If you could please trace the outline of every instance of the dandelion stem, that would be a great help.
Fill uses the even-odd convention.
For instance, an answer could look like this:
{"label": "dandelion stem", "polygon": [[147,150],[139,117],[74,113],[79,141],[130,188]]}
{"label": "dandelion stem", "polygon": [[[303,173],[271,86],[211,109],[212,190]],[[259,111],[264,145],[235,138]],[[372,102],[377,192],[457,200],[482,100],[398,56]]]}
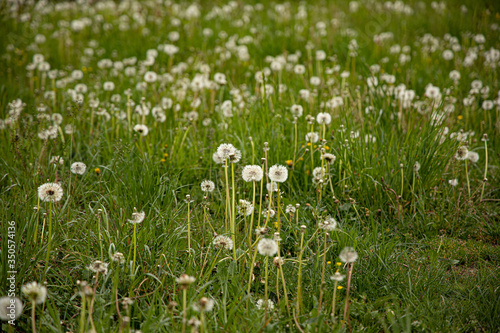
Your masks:
{"label": "dandelion stem", "polygon": [[294,121],[294,147],[293,164],[297,163],[296,162],[296,161],[297,143],[298,139],[297,134],[297,119],[295,116]]}
{"label": "dandelion stem", "polygon": [[182,333],[185,333],[186,326],[187,310],[187,289],[184,288],[183,291],[183,311],[182,328]]}
{"label": "dandelion stem", "polygon": [[228,170],[227,158],[225,161],[225,170],[226,190],[226,210],[225,227],[226,233],[228,230],[228,213],[229,215],[229,223],[231,223],[231,215],[230,198],[229,183]]}
{"label": "dandelion stem", "polygon": [[134,251],[133,262],[131,275],[135,275],[136,256],[137,242],[136,229],[137,224],[135,223],[134,222],[133,240],[134,247]]}
{"label": "dandelion stem", "polygon": [[300,251],[298,259],[299,268],[298,269],[297,293],[297,303],[296,301],[297,314],[299,317],[302,301],[302,259],[304,247],[303,246],[304,240],[304,236],[305,232],[303,230],[301,234],[300,247]]}
{"label": "dandelion stem", "polygon": [[468,190],[468,195],[470,199],[471,194],[470,190],[470,186],[468,170],[468,166],[467,159],[465,159],[465,168],[467,184]]}
{"label": "dandelion stem", "polygon": [[252,203],[253,207],[251,217],[250,225],[248,231],[248,245],[250,249],[250,247],[252,243],[252,233],[254,217],[255,207],[255,187],[256,189],[255,181],[252,181],[253,192],[252,197]]}
{"label": "dandelion stem", "polygon": [[79,331],[80,333],[84,333],[85,331],[85,320],[86,302],[86,296],[84,295],[82,295],[82,301],[80,315],[80,320]]}
{"label": "dandelion stem", "polygon": [[265,303],[266,316],[267,318],[268,302],[268,256],[265,256],[265,299],[264,297]]}
{"label": "dandelion stem", "polygon": [[[248,284],[247,290],[247,294],[250,295],[251,285],[253,273],[255,263],[257,254],[257,248],[255,248],[254,251],[254,253],[250,267],[249,279]],[[249,310],[249,298],[247,298],[247,310]],[[260,237],[259,238],[258,236],[256,241],[258,241]]]}
{"label": "dandelion stem", "polygon": [[189,256],[191,253],[191,236],[190,219],[190,198],[188,198],[187,203],[187,207],[188,207],[187,211],[187,215],[188,233],[188,250]]}
{"label": "dandelion stem", "polygon": [[50,202],[49,205],[49,217],[48,236],[48,241],[46,257],[46,264],[45,275],[47,272],[49,267],[49,263],[52,241],[52,202]]}
{"label": "dandelion stem", "polygon": [[36,333],[36,320],[35,315],[36,311],[36,305],[34,301],[32,301],[31,317],[31,321],[33,333]]}
{"label": "dandelion stem", "polygon": [[323,294],[324,292],[324,282],[326,266],[326,262],[327,244],[327,231],[325,231],[324,236],[324,249],[323,260],[322,271],[320,289],[320,294],[318,304],[318,313],[322,312],[321,311]]}
{"label": "dandelion stem", "polygon": [[235,261],[236,259],[236,238],[235,211],[235,186],[234,167],[234,163],[231,163],[232,183],[232,203],[231,230],[231,234],[233,242],[233,257]]}
{"label": "dandelion stem", "polygon": [[334,285],[334,289],[332,299],[332,310],[331,315],[334,322],[335,322],[335,309],[336,297],[336,293],[337,289],[338,281],[335,281]]}
{"label": "dandelion stem", "polygon": [[481,193],[480,201],[484,200],[483,199],[484,192],[485,186],[487,179],[488,161],[488,152],[487,145],[487,141],[486,139],[484,140],[485,146],[485,168],[484,172],[483,183]]}
{"label": "dandelion stem", "polygon": [[346,296],[344,312],[343,319],[344,317],[344,322],[343,327],[345,324],[345,323],[349,321],[348,313],[349,309],[349,296],[351,280],[353,268],[353,263],[349,263],[351,264],[348,264],[347,285]]}

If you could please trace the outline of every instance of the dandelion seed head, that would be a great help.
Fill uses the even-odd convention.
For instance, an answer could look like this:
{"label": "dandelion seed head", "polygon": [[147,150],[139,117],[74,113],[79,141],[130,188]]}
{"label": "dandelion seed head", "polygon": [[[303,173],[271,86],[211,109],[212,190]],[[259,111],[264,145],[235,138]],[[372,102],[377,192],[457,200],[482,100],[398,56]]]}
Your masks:
{"label": "dandelion seed head", "polygon": [[22,293],[26,295],[30,300],[30,301],[35,303],[36,304],[41,304],[45,302],[46,301],[47,293],[47,289],[45,286],[41,285],[36,282],[31,282],[22,286],[21,289]]}
{"label": "dandelion seed head", "polygon": [[320,222],[318,226],[319,228],[328,232],[335,230],[337,227],[337,221],[332,217],[327,217],[326,219]]}
{"label": "dandelion seed head", "polygon": [[[259,299],[256,303],[256,305],[257,309],[262,310],[266,309],[267,306],[267,311],[268,310],[273,310],[274,308],[274,302],[270,299],[267,300],[267,302],[264,299]],[[267,305],[265,304],[267,303]]]}
{"label": "dandelion seed head", "polygon": [[22,302],[19,298],[15,297],[9,297],[5,296],[0,298],[0,320],[7,321],[15,320],[20,317],[23,311],[24,306]]}
{"label": "dandelion seed head", "polygon": [[180,285],[181,289],[187,289],[189,286],[190,285],[195,282],[196,278],[190,276],[186,274],[182,274],[180,277],[176,278],[176,283]]}
{"label": "dandelion seed head", "polygon": [[355,262],[358,258],[358,255],[356,251],[353,247],[345,247],[341,252],[339,255],[340,258],[342,262],[347,263],[351,263]]}
{"label": "dandelion seed head", "polygon": [[273,256],[277,253],[278,249],[278,246],[276,241],[272,239],[266,238],[262,238],[259,242],[257,246],[257,249],[260,254],[266,256]]}
{"label": "dandelion seed head", "polygon": [[336,156],[332,154],[328,153],[326,153],[322,155],[321,158],[324,159],[327,163],[332,164],[335,162],[336,158]]}
{"label": "dandelion seed head", "polygon": [[260,182],[263,177],[263,171],[261,166],[257,165],[248,165],[243,168],[242,175],[242,177],[245,182]]}
{"label": "dandelion seed head", "polygon": [[231,238],[227,236],[223,235],[219,235],[214,238],[213,243],[214,247],[217,249],[232,250],[233,246],[233,242]]}
{"label": "dandelion seed head", "polygon": [[215,185],[213,181],[209,180],[205,180],[203,181],[202,181],[200,186],[202,191],[207,193],[210,192],[214,191],[215,187]]}
{"label": "dandelion seed head", "polygon": [[210,298],[204,297],[203,296],[200,300],[193,305],[194,310],[200,312],[208,312],[212,310],[214,306],[214,300]]}
{"label": "dandelion seed head", "polygon": [[123,254],[124,253],[119,252],[115,252],[112,256],[111,254],[111,260],[120,264],[123,264],[125,262],[125,258]]}
{"label": "dandelion seed head", "polygon": [[48,183],[41,185],[38,189],[38,195],[41,201],[48,202],[57,202],[61,200],[63,195],[63,190],[61,186],[57,183]]}
{"label": "dandelion seed head", "polygon": [[90,266],[88,268],[95,273],[103,273],[105,276],[108,272],[108,263],[103,262],[98,260],[97,260],[93,262],[92,262]]}
{"label": "dandelion seed head", "polygon": [[82,162],[76,162],[71,165],[71,172],[74,174],[82,175],[85,173],[86,169],[86,165]]}
{"label": "dandelion seed head", "polygon": [[478,162],[479,158],[479,154],[478,153],[473,151],[469,151],[467,155],[467,159],[474,163]]}
{"label": "dandelion seed head", "polygon": [[137,212],[134,207],[134,213],[132,213],[132,219],[130,219],[127,221],[133,224],[137,224],[142,223],[145,218],[145,211]]}
{"label": "dandelion seed head", "polygon": [[467,159],[468,154],[468,150],[467,147],[463,146],[460,146],[457,150],[455,154],[455,159],[459,160],[463,160]]}
{"label": "dandelion seed head", "polygon": [[330,276],[330,279],[334,281],[340,282],[340,281],[344,280],[345,276],[345,275],[342,274],[337,271],[334,275]]}
{"label": "dandelion seed head", "polygon": [[277,182],[281,183],[286,181],[288,177],[288,170],[285,166],[281,165],[273,165],[269,170],[269,177],[272,182]]}

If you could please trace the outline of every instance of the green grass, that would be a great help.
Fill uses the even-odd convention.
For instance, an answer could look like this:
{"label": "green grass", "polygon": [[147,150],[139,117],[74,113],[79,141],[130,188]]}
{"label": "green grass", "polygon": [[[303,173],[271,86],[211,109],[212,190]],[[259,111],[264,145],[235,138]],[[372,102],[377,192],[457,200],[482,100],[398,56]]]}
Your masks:
{"label": "green grass", "polygon": [[[187,19],[183,14],[190,4],[140,1],[136,8],[73,4],[65,9],[53,2],[38,8],[0,3],[0,125],[0,198],[1,240],[0,295],[8,294],[8,221],[16,221],[16,294],[26,306],[14,329],[2,321],[2,331],[31,332],[31,303],[20,287],[31,281],[47,284],[47,302],[35,307],[37,332],[86,332],[92,328],[88,306],[93,302],[92,320],[97,332],[182,332],[183,296],[176,279],[183,273],[197,278],[187,290],[187,319],[202,316],[191,307],[203,297],[214,299],[214,309],[204,314],[203,332],[361,332],[497,332],[500,328],[500,259],[499,194],[500,118],[498,101],[491,110],[482,110],[483,100],[499,101],[498,69],[485,65],[484,51],[499,49],[498,28],[500,17],[498,5],[487,1],[466,1],[467,12],[462,14],[460,1],[449,1],[441,14],[428,2],[407,1],[412,15],[385,10],[383,2],[361,2],[357,12],[351,12],[348,4],[340,1],[288,2],[283,13],[277,13],[276,3],[234,2],[233,10],[223,1],[202,2],[200,18]],[[265,258],[257,253],[250,294],[247,290],[254,250],[248,248],[246,237],[251,217],[236,216],[235,253],[213,247],[214,233],[227,235],[225,170],[211,159],[220,143],[231,143],[242,152],[242,160],[235,164],[234,200],[252,200],[252,184],[244,182],[240,173],[247,164],[261,164],[265,141],[270,147],[264,169],[291,161],[286,182],[280,184],[280,212],[268,221],[269,238],[277,231],[279,214],[283,278],[269,257],[269,297],[276,307],[267,314],[255,304],[264,297]],[[338,269],[347,275],[345,265],[337,266],[341,249],[354,246],[359,256],[353,267],[349,298],[349,324],[344,316],[347,280],[338,283],[335,319],[330,316],[334,283],[329,277]],[[255,73],[271,66],[266,57],[286,56],[301,51],[297,63],[306,66],[302,77],[291,70],[273,71],[265,78],[275,93],[263,94]],[[133,111],[127,117],[127,88],[135,104],[161,105],[163,96],[172,99],[174,107],[164,109],[165,122],[157,122],[150,112],[144,119]],[[217,73],[225,73],[228,84],[217,89],[194,90],[190,84],[205,64],[210,69],[209,80]],[[320,193],[312,178],[312,167],[321,167],[321,148],[337,157]],[[35,54],[43,54],[52,69],[60,70],[57,87],[37,69],[30,78],[28,68]],[[309,143],[303,138],[312,129],[305,116],[313,116],[313,132],[322,132],[315,115],[327,111],[333,119],[326,127],[325,143]],[[38,186],[57,181],[65,191],[61,201],[51,205],[38,199]],[[265,225],[267,216],[257,214],[269,206],[268,192],[257,182],[254,227]],[[137,56],[135,75],[97,66],[100,60],[120,61]],[[160,50],[153,65],[138,65],[146,60],[146,53],[162,44],[175,44],[180,51],[172,58]],[[389,91],[402,83],[417,95],[408,109]],[[55,122],[36,115],[62,115],[56,139],[41,140],[38,135]],[[172,79],[138,88],[146,70],[171,74]],[[464,145],[480,155],[478,162],[466,164],[453,158],[458,147]],[[95,292],[86,305],[83,324],[78,281],[86,281]],[[136,271],[132,271],[134,252],[134,226],[129,222],[135,209],[146,212],[144,222],[137,224]],[[324,233],[317,224],[330,215],[338,222],[337,230],[328,233],[324,255]],[[463,106],[475,79],[490,90],[476,93],[472,106]],[[410,61],[403,63],[389,49],[394,45],[409,46]],[[457,38],[460,48],[448,62],[441,53],[452,47],[445,33]],[[108,272],[97,277],[88,267],[97,259],[110,264]],[[367,83],[371,65],[379,64],[377,91],[370,90]],[[437,104],[424,95],[429,82],[439,88],[442,98]],[[10,121],[11,102],[19,98],[25,104],[18,119]],[[248,59],[239,59],[236,45],[244,45],[243,36],[251,36]],[[88,86],[81,104],[70,97],[78,82]],[[289,108],[294,104],[303,105],[303,115],[297,121],[297,151],[294,120]],[[436,52],[426,52],[421,48],[424,34],[435,37]],[[305,225],[301,283],[299,287],[300,225]],[[215,190],[205,198],[199,184],[207,178],[215,183]],[[91,23],[79,32],[72,30],[71,20],[89,18]],[[88,166],[84,175],[71,174],[70,164],[82,161]],[[226,99],[233,102],[233,117],[225,117],[219,107]],[[487,134],[488,169],[486,186],[482,194],[486,155],[482,134]],[[128,127],[145,123],[150,132],[143,137]],[[341,95],[344,105],[327,110],[325,103]],[[190,196],[191,253],[188,249],[188,208],[185,195]],[[373,36],[392,31],[394,37],[377,45]],[[76,69],[84,71],[83,79],[62,83]],[[49,215],[53,223],[52,245],[47,263]],[[284,213],[288,205],[300,204],[297,218]],[[349,56],[348,45],[354,38],[359,46],[355,57]],[[469,68],[462,63],[469,51],[478,55]],[[321,312],[319,303],[324,260],[326,269]],[[111,262],[111,254],[123,252],[125,264]],[[300,97],[300,89],[315,90],[309,102]],[[456,84],[448,77],[451,70],[458,70],[462,77]],[[316,50],[325,50],[327,58],[321,62],[314,59]],[[473,132],[462,143],[450,134]],[[226,7],[221,17],[211,17],[215,6]],[[313,89],[309,77],[321,77],[321,86]],[[65,163],[56,166],[49,162],[53,156],[61,156]],[[383,83],[383,73],[394,75],[395,83]],[[112,92],[102,90],[106,80],[116,84]],[[482,46],[471,37],[477,33],[486,37]],[[308,14],[303,20],[297,16],[301,3]],[[443,112],[443,121],[435,125],[432,115]],[[46,43],[34,43],[37,34],[46,35]],[[179,41],[169,41],[172,30],[180,33]],[[297,307],[297,291],[302,287],[302,306]],[[31,14],[27,23],[15,15]],[[92,109],[91,99],[99,99],[99,107]],[[40,103],[48,106],[45,112],[36,111]],[[212,28],[212,36],[203,35],[204,28]],[[65,133],[66,125],[73,125],[73,134]],[[184,114],[196,110],[196,120]],[[422,166],[416,174],[413,170],[416,161]],[[279,93],[279,84],[286,84],[286,91]],[[128,31],[117,28],[128,21]],[[134,301],[128,306],[122,303],[127,297]],[[343,71],[351,73],[347,79],[340,78]],[[45,95],[54,90],[55,101]],[[276,193],[271,203],[277,211]],[[200,97],[200,107],[191,106]],[[457,187],[447,181],[457,178]],[[110,115],[99,115],[101,107]],[[115,93],[122,99],[110,101]],[[452,104],[454,112],[443,111]]]}

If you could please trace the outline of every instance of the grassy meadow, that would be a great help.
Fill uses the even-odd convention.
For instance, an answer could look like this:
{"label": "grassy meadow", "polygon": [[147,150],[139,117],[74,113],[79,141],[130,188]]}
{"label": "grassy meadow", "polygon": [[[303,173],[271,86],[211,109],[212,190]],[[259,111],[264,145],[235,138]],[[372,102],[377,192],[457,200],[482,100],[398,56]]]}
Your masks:
{"label": "grassy meadow", "polygon": [[1,332],[500,332],[500,82],[500,5],[492,1],[272,1],[24,1],[9,0],[0,2],[0,297]]}

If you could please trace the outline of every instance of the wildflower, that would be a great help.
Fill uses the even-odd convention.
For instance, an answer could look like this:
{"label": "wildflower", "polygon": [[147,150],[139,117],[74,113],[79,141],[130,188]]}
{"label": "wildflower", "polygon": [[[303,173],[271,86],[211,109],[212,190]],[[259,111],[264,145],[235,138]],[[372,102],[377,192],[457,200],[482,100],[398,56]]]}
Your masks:
{"label": "wildflower", "polygon": [[448,180],[448,183],[452,186],[454,187],[458,185],[458,179],[454,178],[456,179],[452,179]]}
{"label": "wildflower", "polygon": [[479,159],[479,154],[477,152],[469,151],[467,155],[467,160],[468,158],[471,162],[476,163]]}
{"label": "wildflower", "polygon": [[314,143],[318,142],[319,138],[319,137],[318,133],[314,132],[311,132],[306,134],[305,139],[307,142],[311,142]]}
{"label": "wildflower", "polygon": [[80,162],[76,162],[72,164],[70,169],[73,174],[83,175],[84,174],[86,170],[86,166],[84,163]]}
{"label": "wildflower", "polygon": [[201,325],[201,321],[195,317],[192,317],[187,323],[190,327],[194,327],[192,328],[195,329],[196,332],[196,328],[197,328]]}
{"label": "wildflower", "polygon": [[419,169],[420,171],[421,166],[419,162],[418,161],[416,162],[415,163],[413,167],[413,171],[416,173],[418,173]]}
{"label": "wildflower", "polygon": [[95,168],[94,171],[98,176],[101,172],[100,168]]}
{"label": "wildflower", "polygon": [[290,110],[293,116],[298,118],[302,116],[303,112],[303,107],[300,105],[295,104],[290,107]]}
{"label": "wildflower", "polygon": [[[266,187],[267,191],[269,192],[274,191],[275,193],[278,189],[277,183],[268,183],[267,182]],[[272,184],[272,188],[271,189],[271,184]]]}
{"label": "wildflower", "polygon": [[231,238],[227,236],[222,235],[216,236],[213,241],[213,244],[215,248],[219,249],[232,250],[233,246],[233,242]]}
{"label": "wildflower", "polygon": [[267,228],[262,228],[264,227],[260,228],[259,227],[255,229],[255,234],[258,236],[262,236],[266,234],[267,234],[268,230]]}
{"label": "wildflower", "polygon": [[318,114],[316,118],[318,124],[323,124],[327,125],[330,124],[331,120],[331,116],[329,113],[323,112]]}
{"label": "wildflower", "polygon": [[260,310],[264,309],[273,310],[274,308],[274,303],[272,300],[268,299],[267,301],[267,305],[266,306],[266,301],[263,299],[259,299],[256,304],[256,307]]}
{"label": "wildflower", "polygon": [[358,258],[358,255],[356,251],[353,247],[345,247],[341,252],[339,255],[340,258],[342,262],[347,263],[351,263],[355,262]]}
{"label": "wildflower", "polygon": [[283,265],[285,260],[280,257],[277,256],[273,258],[273,264],[275,267],[279,267]]}
{"label": "wildflower", "polygon": [[204,297],[202,297],[198,302],[193,305],[193,309],[196,311],[201,312],[208,312],[212,310],[214,306],[214,300],[210,298]]}
{"label": "wildflower", "polygon": [[201,184],[201,190],[204,192],[211,192],[215,189],[215,185],[213,181],[209,180],[203,180]]}
{"label": "wildflower", "polygon": [[240,198],[238,208],[238,213],[241,215],[248,216],[252,214],[254,208],[251,202],[248,201]]}
{"label": "wildflower", "polygon": [[138,124],[134,126],[134,131],[138,132],[141,136],[145,136],[147,135],[149,130],[147,126],[142,124]]}
{"label": "wildflower", "polygon": [[220,156],[218,152],[214,152],[216,153],[213,153],[212,157],[213,161],[217,164],[222,164],[224,161],[224,159]]}
{"label": "wildflower", "polygon": [[249,182],[253,181],[254,182],[258,182],[262,179],[263,175],[263,171],[261,166],[257,165],[248,165],[243,168],[242,175],[242,177],[245,182]]}
{"label": "wildflower", "polygon": [[339,282],[343,280],[345,277],[345,275],[341,274],[337,271],[335,274],[330,277],[331,280]]}
{"label": "wildflower", "polygon": [[287,206],[285,212],[288,214],[294,214],[296,211],[296,207],[290,204],[288,205]]}
{"label": "wildflower", "polygon": [[111,254],[111,260],[115,262],[119,262],[117,263],[122,264],[125,262],[125,258],[123,254],[124,253],[119,252],[115,252],[112,256]]}
{"label": "wildflower", "polygon": [[32,302],[36,304],[41,304],[45,302],[46,300],[47,294],[47,290],[45,286],[41,285],[36,282],[30,282],[29,284],[23,285],[21,289],[22,293],[26,295],[30,300]]}
{"label": "wildflower", "polygon": [[337,226],[337,224],[336,220],[332,217],[328,217],[323,221],[319,223],[318,227],[323,230],[327,231],[327,232],[335,230]]}
{"label": "wildflower", "polygon": [[262,213],[263,216],[267,217],[267,216],[269,212],[269,218],[273,218],[275,214],[275,211],[272,209],[268,210],[267,208],[263,210]]}
{"label": "wildflower", "polygon": [[217,153],[222,160],[229,159],[231,155],[235,155],[237,150],[232,144],[221,144],[217,149]]}
{"label": "wildflower", "polygon": [[190,284],[194,283],[196,279],[186,274],[182,274],[180,277],[176,278],[176,283],[178,283],[180,285],[181,289],[186,289],[188,288]]}
{"label": "wildflower", "polygon": [[23,311],[24,306],[22,302],[19,298],[15,297],[9,297],[5,296],[0,298],[0,320],[9,321],[15,320],[15,319],[19,318]]}
{"label": "wildflower", "polygon": [[332,164],[335,162],[336,158],[336,156],[332,154],[328,153],[326,153],[322,155],[321,158],[324,159],[327,163]]}
{"label": "wildflower", "polygon": [[100,273],[107,274],[108,272],[108,264],[98,260],[97,260],[93,262],[92,263],[88,268],[95,273]]}
{"label": "wildflower", "polygon": [[467,147],[463,146],[460,146],[457,150],[454,156],[456,160],[463,160],[467,159],[468,154],[468,150]]}
{"label": "wildflower", "polygon": [[137,211],[134,206],[134,212],[132,215],[132,219],[130,219],[127,221],[133,224],[138,224],[144,221],[145,215],[144,211],[138,212]]}
{"label": "wildflower", "polygon": [[156,73],[152,71],[149,71],[145,73],[144,77],[144,81],[149,83],[153,83],[157,81],[157,75]]}
{"label": "wildflower", "polygon": [[257,249],[261,255],[269,256],[273,256],[277,253],[278,249],[278,246],[276,241],[272,239],[266,238],[262,238],[259,242],[257,246]]}
{"label": "wildflower", "polygon": [[61,200],[63,195],[63,190],[61,186],[57,183],[48,183],[41,185],[38,189],[38,195],[41,201],[48,202],[57,202]]}
{"label": "wildflower", "polygon": [[288,177],[288,170],[285,166],[279,165],[273,165],[269,170],[269,178],[274,182],[279,182],[281,183],[286,181]]}
{"label": "wildflower", "polygon": [[65,164],[64,163],[64,159],[62,157],[58,156],[52,156],[52,157],[49,163],[55,165],[59,163],[61,165]]}

